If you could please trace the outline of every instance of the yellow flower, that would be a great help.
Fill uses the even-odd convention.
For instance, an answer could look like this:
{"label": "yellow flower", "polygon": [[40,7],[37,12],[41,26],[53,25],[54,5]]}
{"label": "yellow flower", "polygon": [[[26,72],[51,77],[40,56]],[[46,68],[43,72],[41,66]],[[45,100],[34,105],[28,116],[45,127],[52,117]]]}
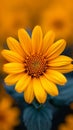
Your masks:
{"label": "yellow flower", "polygon": [[65,123],[63,123],[59,126],[58,130],[73,130],[73,114],[68,115],[65,119]]}
{"label": "yellow flower", "polygon": [[53,4],[56,5],[62,6],[63,7],[70,12],[73,12],[73,1],[71,0],[60,0],[62,1],[57,0],[53,0]]}
{"label": "yellow flower", "polygon": [[[66,116],[65,119],[64,123],[61,123],[58,128],[58,130],[73,130],[73,113],[72,112]],[[69,106],[71,111],[73,110],[73,104],[72,102]]]}
{"label": "yellow flower", "polygon": [[14,0],[8,1],[10,0],[4,0],[6,1],[1,1],[0,6],[0,29],[1,33],[0,38],[0,48],[2,47],[3,49],[2,43],[5,44],[5,39],[11,35],[12,36],[17,37],[17,31],[20,27],[24,28],[28,28],[30,25],[29,20],[29,16],[27,11],[25,7],[24,0],[18,0],[12,1]]}
{"label": "yellow flower", "polygon": [[4,76],[3,68],[3,64],[7,63],[7,62],[3,56],[1,54],[2,49],[1,51],[0,49],[0,62],[1,60],[0,65],[0,79],[1,81]]}
{"label": "yellow flower", "polygon": [[11,107],[12,103],[11,100],[12,102],[12,100],[8,98],[4,98],[0,100],[0,130],[12,130],[13,127],[19,124],[19,118],[18,120],[19,113],[19,109],[15,107]]}
{"label": "yellow flower", "polygon": [[71,65],[72,59],[66,56],[62,55],[60,55],[63,51],[66,45],[66,44],[65,40],[62,39],[58,41],[53,44],[55,35],[52,31],[47,32],[43,39],[43,36],[42,31],[40,27],[41,26],[36,26],[33,30],[31,38],[30,37],[26,31],[24,29],[20,29],[18,32],[19,42],[10,36],[7,40],[7,44],[10,50],[4,50],[3,49],[2,54],[10,63],[4,64],[3,69],[9,75],[5,78],[5,82],[7,85],[11,85],[16,84],[15,89],[18,93],[20,93],[24,92],[24,97],[26,102],[31,103],[33,100],[35,96],[38,101],[38,102],[43,103],[46,101],[47,95],[48,94],[52,95],[53,96],[57,96],[58,94],[58,90],[56,84],[64,85],[67,81],[63,74],[62,75],[63,71],[65,73],[72,71],[73,67],[72,63]]}
{"label": "yellow flower", "polygon": [[27,8],[28,11],[30,11],[30,13],[34,14],[35,12],[35,14],[40,11],[41,11],[47,7],[47,5],[48,5],[52,2],[49,0],[50,1],[46,0],[42,0],[38,1],[40,0],[34,1],[35,0],[28,1],[30,0],[25,0],[25,4]]}
{"label": "yellow flower", "polygon": [[71,31],[72,33],[72,21],[69,13],[68,10],[67,10],[60,6],[54,6],[56,7],[51,7],[51,8],[44,11],[41,16],[40,23],[40,24],[42,28],[44,33],[48,31],[50,29],[51,29],[55,32],[56,36],[56,39],[64,38],[66,40],[70,42],[70,38],[72,37]]}
{"label": "yellow flower", "polygon": [[72,109],[73,111],[73,101],[70,105],[70,109]]}

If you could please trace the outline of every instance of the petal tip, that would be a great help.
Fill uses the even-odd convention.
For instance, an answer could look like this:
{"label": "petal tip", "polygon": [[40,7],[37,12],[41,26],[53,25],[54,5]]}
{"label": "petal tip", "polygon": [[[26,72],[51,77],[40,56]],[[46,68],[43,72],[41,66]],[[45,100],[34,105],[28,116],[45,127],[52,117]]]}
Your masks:
{"label": "petal tip", "polygon": [[2,50],[1,53],[2,57],[4,53],[4,50]]}
{"label": "petal tip", "polygon": [[58,96],[59,94],[58,88],[55,94],[55,96]]}
{"label": "petal tip", "polygon": [[41,30],[41,26],[39,25],[37,25],[33,28],[39,29],[40,28]]}
{"label": "petal tip", "polygon": [[41,26],[37,25],[34,27],[32,34],[34,32],[42,32]]}
{"label": "petal tip", "polygon": [[10,42],[11,43],[13,39],[13,37],[8,37],[6,41],[7,41],[7,44],[8,46]]}
{"label": "petal tip", "polygon": [[65,77],[63,84],[61,85],[65,85],[67,83],[67,79]]}
{"label": "petal tip", "polygon": [[63,45],[64,43],[66,47],[66,41],[64,39],[60,39],[60,41],[61,41]]}
{"label": "petal tip", "polygon": [[20,36],[25,30],[22,28],[21,27],[18,31],[18,36]]}
{"label": "petal tip", "polygon": [[4,48],[1,52],[1,57],[2,55],[4,59],[6,55],[6,53],[7,49],[6,51]]}
{"label": "petal tip", "polygon": [[27,31],[23,28],[21,28],[18,30],[18,34],[19,34],[24,31]]}
{"label": "petal tip", "polygon": [[18,89],[15,85],[15,91],[19,93],[22,93],[20,89]]}
{"label": "petal tip", "polygon": [[11,38],[12,40],[12,37],[8,37],[7,40],[8,42]]}

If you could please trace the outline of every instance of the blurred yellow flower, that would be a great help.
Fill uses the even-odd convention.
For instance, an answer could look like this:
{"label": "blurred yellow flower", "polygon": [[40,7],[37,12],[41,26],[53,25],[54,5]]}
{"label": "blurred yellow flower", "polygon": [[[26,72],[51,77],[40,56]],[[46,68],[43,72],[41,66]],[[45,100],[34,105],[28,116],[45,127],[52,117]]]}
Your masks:
{"label": "blurred yellow flower", "polygon": [[10,106],[12,105],[12,103],[10,98],[6,98],[6,97],[0,100],[0,130],[12,130],[13,127],[19,124],[19,118],[18,120],[19,113],[20,113],[18,108]]}
{"label": "blurred yellow flower", "polygon": [[1,80],[0,83],[0,100],[5,94],[5,90],[2,84],[1,85]]}
{"label": "blurred yellow flower", "polygon": [[0,79],[1,81],[4,76],[5,75],[3,71],[3,64],[7,63],[7,62],[3,56],[1,54],[2,49],[1,51],[0,49]]}
{"label": "blurred yellow flower", "polygon": [[42,26],[43,30],[44,33],[51,29],[55,32],[56,36],[56,39],[64,38],[65,40],[69,41],[72,35],[71,33],[72,31],[72,24],[73,24],[71,20],[70,16],[67,10],[63,10],[65,9],[59,6],[54,6],[56,7],[51,7],[49,10],[49,8],[42,13],[40,20],[40,25]]}
{"label": "blurred yellow flower", "polygon": [[39,103],[43,103],[45,102],[47,97],[47,93],[53,96],[57,96],[59,92],[57,87],[56,84],[64,85],[67,81],[67,80],[62,73],[66,73],[73,70],[73,65],[71,64],[72,60],[72,59],[66,56],[62,55],[60,55],[63,51],[65,49],[66,43],[64,39],[61,39],[56,42],[53,44],[55,36],[54,32],[51,31],[47,32],[43,39],[43,36],[42,31],[40,26],[36,26],[33,30],[31,38],[30,37],[27,32],[23,29],[20,29],[18,32],[19,42],[10,36],[7,40],[7,44],[10,50],[4,50],[3,49],[2,54],[8,61],[10,63],[4,64],[3,69],[5,72],[9,74],[5,79],[5,83],[8,85],[11,85],[16,84],[15,89],[18,93],[20,93],[24,92],[24,97],[26,102],[31,103],[33,100],[35,96],[38,101]]}
{"label": "blurred yellow flower", "polygon": [[28,11],[27,11],[24,3],[23,0],[16,0],[14,1],[10,0],[12,1],[7,0],[3,0],[2,2],[1,0],[0,7],[0,30],[1,32],[0,37],[0,41],[1,41],[0,45],[2,45],[2,43],[5,43],[6,38],[10,36],[9,35],[16,37],[17,37],[17,30],[20,28],[28,28],[30,27],[29,18]]}
{"label": "blurred yellow flower", "polygon": [[41,11],[47,7],[51,2],[50,0],[42,0],[38,1],[40,0],[34,1],[35,0],[28,1],[30,0],[25,0],[25,4],[29,12],[30,10],[30,13],[33,13],[31,14]]}
{"label": "blurred yellow flower", "polygon": [[73,130],[73,115],[71,114],[67,116],[65,120],[65,123],[63,123],[59,126],[58,130]]}
{"label": "blurred yellow flower", "polygon": [[72,109],[73,111],[73,101],[70,105],[70,109]]}
{"label": "blurred yellow flower", "polygon": [[53,3],[52,4],[58,5],[63,7],[71,13],[73,10],[73,1],[71,0],[53,0]]}

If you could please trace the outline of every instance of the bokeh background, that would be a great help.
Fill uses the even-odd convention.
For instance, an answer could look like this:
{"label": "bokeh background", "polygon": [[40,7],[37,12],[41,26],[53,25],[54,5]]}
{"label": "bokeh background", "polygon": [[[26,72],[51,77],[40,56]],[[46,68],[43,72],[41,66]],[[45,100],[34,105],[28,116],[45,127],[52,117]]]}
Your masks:
{"label": "bokeh background", "polygon": [[[54,31],[56,35],[55,40],[57,40],[61,38],[63,38],[66,40],[67,44],[64,54],[65,54],[73,58],[73,0],[1,0],[0,3],[0,103],[4,102],[3,101],[3,99],[5,99],[9,100],[7,101],[12,103],[11,107],[9,103],[8,107],[9,105],[8,111],[9,109],[13,110],[12,109],[17,107],[18,108],[20,112],[18,112],[16,116],[12,117],[13,121],[12,119],[11,122],[9,129],[7,125],[3,128],[2,129],[1,125],[5,124],[5,119],[2,118],[0,109],[0,130],[20,130],[18,129],[26,130],[25,124],[22,118],[23,114],[23,110],[25,105],[23,105],[22,100],[23,99],[18,100],[18,95],[14,92],[13,87],[9,88],[4,84],[3,80],[5,76],[4,72],[2,71],[2,67],[5,62],[6,62],[4,58],[2,57],[1,52],[3,48],[7,48],[6,41],[7,37],[12,36],[17,39],[18,39],[18,29],[21,28],[25,28],[30,35],[35,25],[39,25],[43,28],[42,29],[44,35],[48,30],[52,30]],[[67,96],[67,95],[71,93],[67,93],[66,96],[68,101],[68,98],[70,101],[66,106],[66,104],[58,106],[54,106],[54,110],[55,108],[56,110],[53,115],[52,126],[51,130],[73,130],[73,103],[72,105],[73,100],[73,96],[69,98]],[[72,73],[68,75],[68,80],[71,80],[71,83],[69,87],[71,86],[72,88],[73,84],[72,79],[73,78],[73,74]],[[15,124],[14,125],[13,120],[16,120],[17,123]],[[73,93],[73,88],[72,91],[69,91]],[[22,96],[23,95],[20,95],[20,99]],[[22,104],[18,103],[21,102]],[[6,110],[5,108],[4,111]],[[17,115],[17,120],[16,118]]]}

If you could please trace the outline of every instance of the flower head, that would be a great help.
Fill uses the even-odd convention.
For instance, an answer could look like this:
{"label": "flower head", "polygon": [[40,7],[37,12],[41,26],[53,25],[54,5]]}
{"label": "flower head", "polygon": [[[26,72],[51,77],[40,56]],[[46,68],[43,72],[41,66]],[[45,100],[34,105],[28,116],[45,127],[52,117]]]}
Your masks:
{"label": "flower head", "polygon": [[67,82],[67,81],[63,74],[61,73],[66,73],[72,71],[73,67],[71,63],[72,61],[72,59],[66,56],[62,55],[60,55],[63,51],[66,45],[66,44],[65,40],[62,39],[54,43],[53,44],[55,35],[52,31],[47,32],[43,39],[43,36],[42,31],[40,27],[41,26],[36,26],[33,30],[31,38],[30,37],[27,32],[23,29],[20,29],[18,32],[19,42],[10,36],[7,40],[7,44],[10,50],[4,50],[3,49],[2,54],[8,61],[10,63],[4,64],[3,69],[8,75],[5,79],[5,81],[7,85],[11,85],[16,84],[15,89],[16,91],[20,93],[24,92],[24,97],[26,102],[31,103],[33,100],[35,96],[38,101],[38,102],[43,103],[46,101],[47,95],[48,94],[52,95],[53,96],[57,96],[58,94],[58,90],[56,84],[63,85]]}
{"label": "flower head", "polygon": [[72,21],[69,13],[68,10],[67,10],[60,6],[54,6],[56,7],[52,7],[49,9],[45,10],[42,14],[42,16],[40,22],[41,26],[43,30],[43,32],[46,32],[50,29],[54,30],[54,31],[56,35],[56,39],[64,38],[66,40],[70,41],[70,39],[72,35],[71,36],[72,28]]}
{"label": "flower head", "polygon": [[0,130],[10,130],[11,129],[12,130],[12,126],[13,127],[19,124],[19,118],[18,120],[19,113],[20,113],[18,108],[14,107],[12,107],[12,100],[11,99],[6,97],[6,98],[1,99],[0,102]]}

